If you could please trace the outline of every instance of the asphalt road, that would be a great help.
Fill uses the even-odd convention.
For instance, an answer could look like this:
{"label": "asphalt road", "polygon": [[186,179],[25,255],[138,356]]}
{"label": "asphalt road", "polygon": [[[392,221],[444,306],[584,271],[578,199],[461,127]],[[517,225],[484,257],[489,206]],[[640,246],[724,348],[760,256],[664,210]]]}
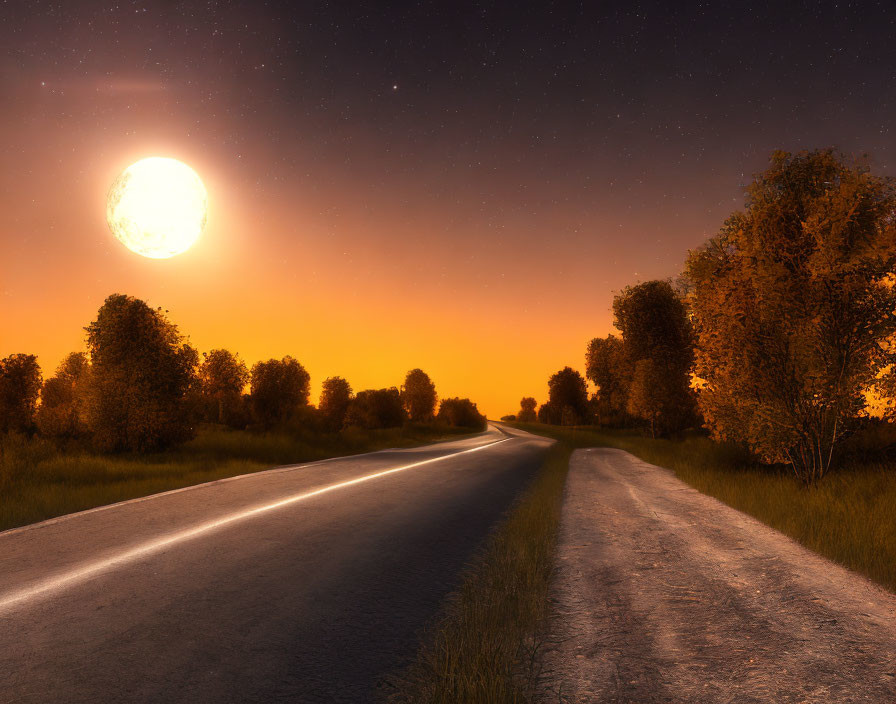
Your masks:
{"label": "asphalt road", "polygon": [[683,484],[670,471],[645,463],[618,449],[591,449],[573,453],[562,513],[557,575],[553,587],[556,612],[550,646],[544,657],[549,684],[545,702],[673,702],[702,704],[896,702],[896,597],[857,575],[818,556],[773,529]]}
{"label": "asphalt road", "polygon": [[520,433],[510,437],[494,429],[473,438],[418,448],[386,451],[234,478],[73,515],[0,534],[0,702],[371,702],[386,676],[405,665],[415,654],[422,631],[436,614],[445,596],[458,584],[461,570],[532,476],[547,441]]}

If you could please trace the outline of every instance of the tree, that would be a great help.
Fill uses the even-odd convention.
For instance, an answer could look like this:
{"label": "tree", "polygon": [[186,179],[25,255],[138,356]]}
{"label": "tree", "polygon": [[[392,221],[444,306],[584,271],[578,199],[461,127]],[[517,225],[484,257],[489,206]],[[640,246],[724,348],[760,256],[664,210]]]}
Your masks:
{"label": "tree", "polygon": [[324,382],[319,404],[319,409],[328,427],[333,430],[338,430],[342,428],[352,400],[352,389],[347,380],[339,376],[327,378]]}
{"label": "tree", "polygon": [[420,369],[413,369],[407,373],[404,385],[401,391],[402,400],[405,408],[411,420],[418,422],[431,420],[435,412],[437,397],[435,386],[428,375]]}
{"label": "tree", "polygon": [[41,433],[48,436],[72,438],[87,433],[87,419],[86,396],[90,369],[86,353],[71,353],[61,362],[54,376],[45,381],[41,390],[41,402],[36,415],[36,423]]}
{"label": "tree", "polygon": [[310,390],[310,375],[300,363],[290,356],[286,356],[281,360],[272,359],[256,363],[251,370],[250,395],[253,412],[258,422],[267,427],[287,421],[298,409],[308,405]]}
{"label": "tree", "polygon": [[199,367],[197,375],[200,392],[205,402],[206,419],[234,426],[243,424],[242,401],[242,393],[250,378],[249,372],[245,364],[238,355],[224,349],[217,349],[203,354],[203,361]]}
{"label": "tree", "polygon": [[537,415],[537,420],[539,423],[546,424],[559,425],[561,421],[561,414],[557,408],[550,402],[546,402],[539,407]]}
{"label": "tree", "polygon": [[586,376],[598,387],[594,407],[599,423],[606,420],[619,422],[626,411],[632,369],[627,357],[622,339],[613,335],[609,335],[605,338],[595,338],[590,341],[586,353]]}
{"label": "tree", "polygon": [[648,421],[651,433],[651,437],[655,438],[657,434],[657,420],[668,394],[665,377],[661,373],[653,359],[647,358],[636,361],[627,401],[627,410],[632,416]]}
{"label": "tree", "polygon": [[[744,442],[765,461],[789,463],[802,481],[811,482],[823,476],[833,463],[835,447],[865,410],[865,393],[893,360],[887,342],[896,331],[896,290],[891,283],[896,264],[896,189],[892,180],[873,176],[864,165],[850,164],[831,150],[795,153],[774,152],[769,168],[749,185],[746,211],[732,214],[718,235],[687,259],[686,277],[697,340],[696,374],[703,380],[698,402],[714,437]],[[892,375],[881,380],[884,387],[893,383]]]}
{"label": "tree", "polygon": [[[622,332],[622,351],[626,365],[633,373],[642,360],[650,360],[651,365],[641,365],[641,377],[663,381],[647,393],[641,388],[636,403],[627,402],[627,409],[631,413],[633,408],[640,409],[636,416],[649,422],[653,433],[666,434],[684,429],[694,422],[696,402],[691,383],[694,356],[692,328],[684,301],[668,281],[648,281],[625,289],[614,298],[613,307],[616,327]],[[596,363],[594,372],[600,376],[605,371]],[[613,355],[618,353],[617,343],[609,343],[607,347],[613,346]]]}
{"label": "tree", "polygon": [[580,373],[567,366],[550,377],[548,384],[549,388],[549,401],[551,408],[558,418],[557,422],[563,422],[568,425],[575,425],[581,423],[587,416],[588,406],[587,387],[586,382]]}
{"label": "tree", "polygon": [[33,429],[35,412],[41,385],[41,371],[35,356],[28,354],[14,354],[0,360],[0,433],[13,432],[29,432]]}
{"label": "tree", "polygon": [[86,329],[91,368],[87,399],[88,422],[95,444],[102,449],[112,451],[143,451],[160,449],[189,438],[194,431],[188,420],[187,394],[193,382],[198,355],[160,309],[152,309],[142,300],[119,294],[109,296],[99,310],[97,317]]}
{"label": "tree", "polygon": [[378,429],[402,426],[407,419],[407,415],[398,389],[394,387],[375,390],[366,390],[358,392],[350,404],[345,423],[349,425],[369,429]]}
{"label": "tree", "polygon": [[520,402],[520,410],[516,418],[521,422],[535,422],[537,418],[536,411],[537,401],[532,397],[523,397]]}
{"label": "tree", "polygon": [[477,405],[467,398],[451,398],[442,400],[437,417],[439,421],[446,423],[451,426],[474,429],[484,429],[486,425],[486,418],[478,410]]}

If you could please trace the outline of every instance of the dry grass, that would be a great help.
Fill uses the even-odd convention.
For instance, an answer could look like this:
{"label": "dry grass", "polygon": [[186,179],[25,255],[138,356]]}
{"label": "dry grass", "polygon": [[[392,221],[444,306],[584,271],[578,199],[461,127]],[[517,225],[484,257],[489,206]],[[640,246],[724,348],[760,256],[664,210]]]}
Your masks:
{"label": "dry grass", "polygon": [[555,546],[570,449],[560,442],[549,450],[539,473],[480,555],[469,568],[461,586],[451,597],[440,620],[412,666],[392,683],[397,687],[388,700],[394,703],[421,702],[451,704],[462,702],[507,704],[533,701],[538,674],[539,631],[548,610],[548,589],[553,567]]}
{"label": "dry grass", "polygon": [[102,455],[74,447],[63,450],[52,442],[38,438],[7,437],[0,441],[0,531],[65,514],[172,489],[266,469],[279,465],[305,462],[392,447],[408,446],[468,434],[442,426],[414,425],[401,429],[370,431],[351,429],[341,433],[321,434],[297,430],[265,434],[205,427],[190,443],[166,452],[143,455]]}
{"label": "dry grass", "polygon": [[855,459],[810,488],[804,487],[782,468],[771,468],[754,463],[743,451],[714,442],[704,437],[690,437],[683,440],[654,440],[631,432],[581,428],[575,429],[538,425],[520,425],[528,431],[560,439],[574,446],[607,446],[625,450],[650,463],[671,469],[681,479],[700,491],[717,498],[730,506],[753,516],[818,553],[868,577],[892,591],[896,591],[896,472],[892,463],[859,458],[861,451],[855,451]]}

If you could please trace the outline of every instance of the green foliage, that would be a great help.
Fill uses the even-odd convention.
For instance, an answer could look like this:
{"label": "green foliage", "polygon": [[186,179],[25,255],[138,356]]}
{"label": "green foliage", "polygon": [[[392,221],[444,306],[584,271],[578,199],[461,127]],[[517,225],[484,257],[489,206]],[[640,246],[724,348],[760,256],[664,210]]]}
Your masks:
{"label": "green foliage", "polygon": [[0,434],[10,432],[30,432],[33,427],[37,402],[41,387],[41,372],[35,356],[26,354],[14,354],[0,360]]}
{"label": "green foliage", "polygon": [[486,418],[478,410],[477,405],[467,398],[451,398],[442,400],[439,409],[437,419],[453,427],[475,429],[480,430],[486,428]]}
{"label": "green foliage", "polygon": [[[747,210],[733,214],[716,237],[689,257],[685,273],[698,343],[696,374],[704,381],[699,395],[700,408],[715,438],[744,441],[767,462],[787,462],[801,479],[809,483],[823,476],[832,464],[836,444],[849,432],[865,409],[865,393],[893,360],[887,342],[896,332],[896,290],[891,283],[896,264],[896,193],[893,180],[872,176],[864,166],[850,164],[830,150],[796,153],[775,152],[770,167],[749,186]],[[881,387],[892,395],[894,377],[882,380]]]}
{"label": "green foliage", "polygon": [[434,415],[438,398],[434,384],[426,373],[420,369],[413,369],[407,373],[404,385],[401,390],[402,401],[410,419],[416,422],[431,420]]}
{"label": "green foliage", "polygon": [[248,369],[239,356],[224,349],[217,349],[203,354],[203,360],[199,367],[197,374],[199,389],[203,402],[204,420],[237,427],[244,427],[247,421],[242,398],[242,393],[250,378]]}
{"label": "green foliage", "polygon": [[[648,281],[625,289],[613,299],[616,327],[622,332],[622,364],[615,373],[615,382],[628,376],[629,389],[626,394],[626,410],[631,414],[648,422],[653,433],[666,434],[677,432],[694,423],[695,397],[690,385],[693,362],[693,334],[684,303],[668,281]],[[619,354],[619,346],[609,338],[596,348],[602,352],[595,361],[594,372],[602,379],[613,373],[603,367],[612,361],[608,358]]]}
{"label": "green foliage", "polygon": [[280,360],[272,359],[254,364],[251,373],[251,401],[254,417],[259,424],[269,428],[287,421],[302,407],[307,406],[310,390],[310,375],[300,363],[289,355]]}
{"label": "green foliage", "polygon": [[115,293],[108,297],[100,309],[96,320],[87,327],[87,344],[91,361],[90,381],[87,393],[87,407],[89,423],[95,444],[100,449],[114,451],[148,451],[170,446],[191,436],[193,429],[188,421],[187,394],[191,386],[198,356],[160,309],[151,309],[144,301]]}
{"label": "green foliage", "polygon": [[515,419],[521,422],[534,422],[536,419],[536,410],[537,402],[535,398],[531,397],[523,397],[520,402],[520,410]]}
{"label": "green foliage", "polygon": [[346,419],[346,425],[369,429],[399,427],[408,419],[398,388],[392,387],[375,390],[366,390],[358,392],[350,404]]}
{"label": "green foliage", "polygon": [[588,410],[588,402],[586,381],[580,373],[569,367],[565,367],[551,376],[548,383],[549,391],[549,413],[553,422],[568,425],[575,425],[581,423],[587,418]]}
{"label": "green foliage", "polygon": [[55,375],[44,382],[41,392],[41,402],[37,411],[36,420],[38,428],[42,434],[49,437],[76,438],[87,433],[87,413],[86,400],[90,375],[90,366],[85,353],[70,353],[57,368]]}
{"label": "green foliage", "polygon": [[327,378],[324,382],[319,403],[319,410],[328,428],[332,430],[338,430],[343,427],[353,396],[353,391],[347,380],[339,376]]}

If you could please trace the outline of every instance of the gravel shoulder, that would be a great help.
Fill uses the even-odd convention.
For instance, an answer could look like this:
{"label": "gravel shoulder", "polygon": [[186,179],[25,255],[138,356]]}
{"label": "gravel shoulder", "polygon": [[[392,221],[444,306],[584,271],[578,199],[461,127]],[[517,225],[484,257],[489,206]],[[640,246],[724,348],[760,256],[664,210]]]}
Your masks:
{"label": "gravel shoulder", "polygon": [[819,702],[896,702],[896,595],[813,553],[765,525],[687,486],[666,469],[650,465],[621,450],[598,448],[573,453],[565,495],[552,596],[556,613],[544,657],[546,702]]}

